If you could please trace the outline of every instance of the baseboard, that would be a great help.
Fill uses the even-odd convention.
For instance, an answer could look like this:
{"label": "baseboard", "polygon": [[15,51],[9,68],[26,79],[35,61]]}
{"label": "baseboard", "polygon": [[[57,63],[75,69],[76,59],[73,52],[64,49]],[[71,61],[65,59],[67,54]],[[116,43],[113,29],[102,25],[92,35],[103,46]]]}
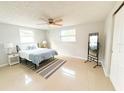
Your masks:
{"label": "baseboard", "polygon": [[7,63],[5,64],[1,64],[0,67],[4,67],[8,65]]}
{"label": "baseboard", "polygon": [[[64,55],[60,55],[62,56],[71,57],[72,58],[76,58],[84,60],[87,60],[87,58],[80,57],[76,56]],[[104,62],[100,60],[99,63],[103,64],[102,63]]]}
{"label": "baseboard", "polygon": [[103,62],[101,62],[101,63],[105,76],[108,77],[110,76],[108,75],[103,64]]}
{"label": "baseboard", "polygon": [[[61,56],[65,56],[69,57],[76,58],[84,60],[87,60],[87,58],[80,57],[76,56],[65,55],[61,55]],[[103,64],[102,63],[104,62],[100,60],[99,63]]]}
{"label": "baseboard", "polygon": [[84,58],[75,56],[65,55],[60,55],[63,56],[74,58],[85,60],[87,60],[87,58]]}
{"label": "baseboard", "polygon": [[115,90],[115,91],[119,91],[117,88],[115,83],[111,77],[109,77],[112,84]]}
{"label": "baseboard", "polygon": [[86,58],[85,58],[74,56],[67,56],[70,57],[79,59],[86,60],[88,59]]}

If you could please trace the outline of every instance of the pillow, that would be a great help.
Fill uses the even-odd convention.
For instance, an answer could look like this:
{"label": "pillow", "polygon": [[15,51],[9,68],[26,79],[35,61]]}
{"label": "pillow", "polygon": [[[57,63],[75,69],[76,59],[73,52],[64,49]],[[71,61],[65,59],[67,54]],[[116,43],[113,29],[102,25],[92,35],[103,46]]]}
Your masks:
{"label": "pillow", "polygon": [[31,46],[27,46],[26,50],[31,50]]}
{"label": "pillow", "polygon": [[28,43],[19,45],[20,49],[23,50],[30,50],[38,48],[36,43],[29,43],[27,44]]}
{"label": "pillow", "polygon": [[30,45],[29,44],[29,49],[34,49],[39,48],[36,46],[38,45],[34,43]]}
{"label": "pillow", "polygon": [[27,50],[27,45],[23,44],[19,45],[20,50]]}

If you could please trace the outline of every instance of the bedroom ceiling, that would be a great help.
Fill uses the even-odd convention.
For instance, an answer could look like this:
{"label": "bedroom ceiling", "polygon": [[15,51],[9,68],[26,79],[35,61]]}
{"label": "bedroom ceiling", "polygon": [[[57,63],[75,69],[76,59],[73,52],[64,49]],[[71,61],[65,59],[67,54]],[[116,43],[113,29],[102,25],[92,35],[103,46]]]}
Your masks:
{"label": "bedroom ceiling", "polygon": [[71,2],[64,1],[60,2],[54,1],[55,2],[45,1],[40,1],[34,2],[36,1],[30,2],[27,1],[23,2],[0,2],[0,22],[2,22],[17,25],[31,27],[41,29],[48,29],[48,26],[42,25],[37,25],[44,22],[39,19],[43,16],[46,15],[53,17],[61,17],[63,20],[63,25],[66,26],[74,25],[78,24],[82,24],[91,22],[100,21],[104,20],[107,15],[110,11],[115,3],[116,2],[108,1],[99,1],[80,1],[76,2],[69,1]]}

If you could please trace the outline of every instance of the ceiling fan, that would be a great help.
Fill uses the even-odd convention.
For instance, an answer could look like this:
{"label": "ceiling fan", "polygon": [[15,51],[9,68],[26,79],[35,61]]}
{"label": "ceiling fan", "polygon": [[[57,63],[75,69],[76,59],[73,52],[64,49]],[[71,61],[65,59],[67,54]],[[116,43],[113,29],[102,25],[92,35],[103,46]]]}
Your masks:
{"label": "ceiling fan", "polygon": [[42,23],[38,25],[44,25],[47,24],[45,25],[55,26],[53,25],[58,26],[62,26],[62,22],[63,20],[61,18],[57,17],[55,18],[50,17],[46,18],[42,18],[40,19],[45,22],[42,24]]}

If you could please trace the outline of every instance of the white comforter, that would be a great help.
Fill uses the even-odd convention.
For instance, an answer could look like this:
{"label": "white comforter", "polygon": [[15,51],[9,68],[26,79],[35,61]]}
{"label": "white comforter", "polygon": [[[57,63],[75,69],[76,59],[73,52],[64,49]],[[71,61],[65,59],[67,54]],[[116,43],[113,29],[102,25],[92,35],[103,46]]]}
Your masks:
{"label": "white comforter", "polygon": [[42,48],[38,48],[30,50],[25,50],[19,51],[19,54],[21,58],[24,58],[28,60],[33,62],[34,64],[39,65],[40,62],[46,59],[48,59],[52,57],[55,57],[53,56],[58,54],[57,53],[56,51],[52,49]]}

